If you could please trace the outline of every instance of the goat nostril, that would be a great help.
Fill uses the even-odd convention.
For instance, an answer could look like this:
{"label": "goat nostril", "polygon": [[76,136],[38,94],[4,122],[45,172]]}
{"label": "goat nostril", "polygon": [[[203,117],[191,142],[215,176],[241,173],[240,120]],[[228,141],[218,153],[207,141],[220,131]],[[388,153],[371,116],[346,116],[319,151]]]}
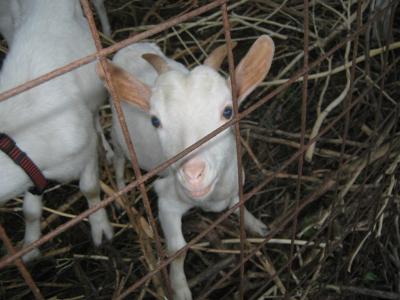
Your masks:
{"label": "goat nostril", "polygon": [[201,161],[195,160],[197,161],[188,161],[183,167],[183,171],[185,178],[191,181],[198,180],[200,180],[204,175],[205,167],[205,163]]}
{"label": "goat nostril", "polygon": [[198,172],[194,171],[190,172],[186,171],[185,173],[184,171],[186,178],[187,176],[187,178],[192,180],[201,178],[203,174],[202,172]]}

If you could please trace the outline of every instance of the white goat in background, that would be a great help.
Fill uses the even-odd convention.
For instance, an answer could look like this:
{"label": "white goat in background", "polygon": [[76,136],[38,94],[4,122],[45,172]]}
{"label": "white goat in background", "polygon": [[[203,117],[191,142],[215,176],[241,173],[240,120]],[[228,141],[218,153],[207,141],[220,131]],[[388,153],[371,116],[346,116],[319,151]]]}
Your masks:
{"label": "white goat in background", "polygon": [[[40,169],[46,178],[62,182],[78,179],[80,188],[87,199],[90,207],[100,202],[97,153],[97,137],[95,129],[93,112],[97,109],[106,96],[106,92],[95,71],[95,64],[91,63],[20,94],[0,103],[0,132],[9,135]],[[11,47],[0,74],[0,93],[89,54],[96,50],[81,10],[77,11],[78,0],[30,0],[25,3],[29,13],[24,18],[14,35]],[[6,155],[0,151],[0,204],[25,192],[23,207],[26,223],[26,230],[24,240],[26,246],[40,237],[40,220],[42,208],[41,196],[33,194],[26,190],[33,185],[27,174]],[[100,209],[89,217],[93,241],[98,246],[102,241],[103,235],[110,240],[114,234],[104,209]],[[24,256],[25,261],[39,255],[39,250],[35,249]]]}
{"label": "white goat in background", "polygon": [[[159,164],[164,158],[169,158],[180,152],[223,124],[232,117],[232,101],[229,80],[225,80],[217,71],[226,53],[226,48],[220,47],[209,56],[203,65],[198,66],[190,71],[166,58],[155,45],[137,44],[129,48],[122,50],[115,56],[114,63],[108,63],[114,85],[119,95],[125,100],[136,104],[139,108],[127,103],[122,103],[129,127],[132,131],[141,167],[147,169]],[[186,245],[181,228],[181,219],[183,214],[193,207],[198,207],[206,211],[219,212],[238,203],[238,183],[235,138],[231,127],[229,128],[171,166],[165,177],[156,180],[155,187],[158,197],[159,217],[166,240],[168,252],[172,254]],[[274,51],[273,41],[265,35],[257,39],[235,70],[239,103],[243,101],[265,77],[270,68]],[[192,299],[184,271],[184,255],[171,262],[170,277],[175,299],[182,300]],[[263,236],[267,234],[267,227],[245,209],[245,225],[247,229]],[[114,121],[113,131],[116,136],[117,148],[126,150],[120,130]],[[104,78],[101,67],[98,68],[99,75]],[[147,52],[154,53],[143,55],[147,62],[140,56]]]}
{"label": "white goat in background", "polygon": [[[0,32],[5,38],[10,48],[12,43],[15,33],[24,20],[30,13],[32,2],[29,0],[0,0]],[[97,11],[103,30],[106,35],[111,35],[111,30],[104,4],[104,0],[92,0]],[[96,129],[101,139],[103,148],[105,149],[105,153],[108,161],[110,161],[113,156],[113,152],[104,135],[97,112],[98,112],[98,106],[96,105],[91,109],[96,115]],[[87,22],[85,18],[79,1],[72,0],[75,4],[75,9],[76,21],[81,22],[81,27],[87,27]],[[105,97],[103,100],[105,102]]]}
{"label": "white goat in background", "polygon": [[[18,28],[26,14],[30,14],[29,5],[30,0],[0,0],[0,34],[2,34],[8,43],[11,44],[15,32]],[[104,0],[92,0],[101,23],[102,29],[104,33],[109,36],[111,35],[111,28],[109,22],[104,4]],[[77,11],[82,11],[79,2],[75,2]]]}

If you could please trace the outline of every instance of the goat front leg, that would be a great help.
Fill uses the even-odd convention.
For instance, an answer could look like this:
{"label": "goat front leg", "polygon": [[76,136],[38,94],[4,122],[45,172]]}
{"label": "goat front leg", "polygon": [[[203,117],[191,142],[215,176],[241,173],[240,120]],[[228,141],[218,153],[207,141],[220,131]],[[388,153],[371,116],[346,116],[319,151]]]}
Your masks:
{"label": "goat front leg", "polygon": [[[185,207],[187,205],[181,206],[183,204],[172,201],[167,201],[170,199],[164,198],[161,194],[158,199],[159,211],[159,217],[162,229],[163,230],[167,245],[168,254],[171,255],[186,245],[186,242],[183,236],[181,225],[182,227],[181,219],[183,214],[190,208]],[[176,258],[171,262],[169,276],[172,289],[174,293],[174,300],[191,300],[192,298],[191,292],[188,285],[184,270],[184,263],[186,254],[184,253]]]}
{"label": "goat front leg", "polygon": [[[89,208],[90,208],[101,202],[100,201],[100,188],[99,184],[98,171],[97,157],[95,154],[95,157],[91,158],[89,162],[84,169],[81,175],[79,185],[80,185],[80,189],[86,198],[87,199]],[[91,227],[91,232],[94,244],[98,247],[102,242],[103,235],[109,240],[111,240],[113,236],[113,229],[108,219],[105,209],[101,208],[94,213],[89,216],[89,220]]]}
{"label": "goat front leg", "polygon": [[[267,235],[268,233],[268,227],[262,222],[256,218],[253,214],[249,212],[245,206],[243,204],[244,212],[244,222],[245,228],[249,231],[257,234],[263,237]],[[232,203],[230,207],[234,206],[235,204],[239,203],[239,197],[235,196]],[[235,210],[235,214],[240,217],[240,208],[239,208]]]}
{"label": "goat front leg", "polygon": [[[25,219],[25,233],[23,245],[24,247],[39,239],[41,235],[40,221],[42,213],[42,195],[34,195],[27,191],[24,197],[23,207],[23,211]],[[29,252],[22,257],[23,261],[27,262],[32,260],[40,256],[40,250],[37,248],[35,248]]]}

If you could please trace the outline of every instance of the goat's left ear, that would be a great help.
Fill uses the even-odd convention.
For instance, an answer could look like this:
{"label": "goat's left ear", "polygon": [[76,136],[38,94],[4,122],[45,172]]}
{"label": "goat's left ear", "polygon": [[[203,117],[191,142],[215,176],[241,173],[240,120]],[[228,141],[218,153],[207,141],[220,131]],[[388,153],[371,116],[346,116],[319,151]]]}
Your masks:
{"label": "goat's left ear", "polygon": [[275,48],[273,40],[268,35],[263,35],[257,39],[251,47],[245,56],[241,61],[235,70],[237,93],[239,104],[262,82],[270,70]]}
{"label": "goat's left ear", "polygon": [[[118,95],[121,99],[134,105],[147,112],[150,108],[149,101],[151,93],[150,88],[144,83],[137,79],[126,71],[120,67],[107,60],[106,59],[107,68],[110,74],[111,80],[114,87]],[[105,74],[102,67],[99,62],[96,67],[96,70],[99,76],[105,83],[107,89],[109,89],[106,83],[105,78]]]}

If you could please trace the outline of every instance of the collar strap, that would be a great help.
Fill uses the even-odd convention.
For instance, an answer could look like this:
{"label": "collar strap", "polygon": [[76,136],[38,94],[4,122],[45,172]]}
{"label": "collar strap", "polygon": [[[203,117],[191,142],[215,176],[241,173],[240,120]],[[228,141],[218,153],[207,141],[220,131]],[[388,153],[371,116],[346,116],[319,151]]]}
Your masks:
{"label": "collar strap", "polygon": [[14,140],[4,133],[0,133],[0,150],[9,156],[14,162],[16,164],[21,167],[24,171],[31,179],[35,186],[29,190],[33,194],[37,195],[41,195],[47,186],[48,182],[41,171],[36,165],[16,144]]}

